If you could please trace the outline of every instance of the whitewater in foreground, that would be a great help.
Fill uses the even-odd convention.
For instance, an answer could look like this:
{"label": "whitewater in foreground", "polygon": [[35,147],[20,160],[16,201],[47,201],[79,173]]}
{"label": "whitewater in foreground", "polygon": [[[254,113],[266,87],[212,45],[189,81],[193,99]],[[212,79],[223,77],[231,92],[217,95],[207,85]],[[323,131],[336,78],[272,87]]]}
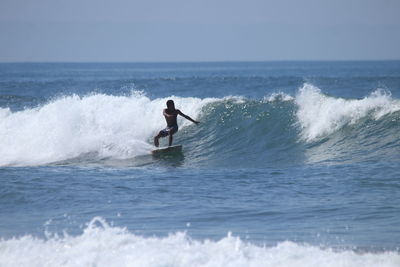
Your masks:
{"label": "whitewater in foreground", "polygon": [[328,248],[321,248],[290,242],[283,242],[271,247],[254,245],[228,233],[226,237],[216,241],[206,240],[201,241],[193,240],[183,232],[170,234],[166,237],[144,237],[130,233],[126,229],[110,226],[101,218],[94,218],[83,231],[82,235],[70,236],[66,233],[62,236],[52,236],[49,232],[47,240],[28,236],[0,241],[0,266],[7,266],[103,266],[169,266],[173,267],[184,266],[304,266],[333,266],[337,267],[368,266],[395,267],[400,265],[400,255],[396,252],[357,252],[350,250],[335,250]]}

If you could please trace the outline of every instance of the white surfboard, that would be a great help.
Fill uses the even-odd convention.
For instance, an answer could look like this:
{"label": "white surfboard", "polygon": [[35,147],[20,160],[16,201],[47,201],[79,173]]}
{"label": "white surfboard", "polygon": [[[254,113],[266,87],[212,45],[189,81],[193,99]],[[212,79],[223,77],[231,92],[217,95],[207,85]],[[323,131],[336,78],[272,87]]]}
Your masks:
{"label": "white surfboard", "polygon": [[152,151],[152,154],[162,154],[166,153],[181,152],[182,150],[182,145],[173,145],[175,146],[164,147],[158,148]]}

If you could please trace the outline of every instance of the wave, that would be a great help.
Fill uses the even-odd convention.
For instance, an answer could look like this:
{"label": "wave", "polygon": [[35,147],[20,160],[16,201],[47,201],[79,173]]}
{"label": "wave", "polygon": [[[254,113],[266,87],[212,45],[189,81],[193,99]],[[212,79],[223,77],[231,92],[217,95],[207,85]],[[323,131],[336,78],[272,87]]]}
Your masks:
{"label": "wave", "polygon": [[321,93],[320,89],[310,84],[305,84],[299,91],[295,101],[298,106],[297,116],[302,130],[302,137],[308,141],[312,141],[316,139],[333,133],[341,129],[347,125],[353,125],[358,123],[364,119],[371,119],[378,120],[387,114],[391,114],[400,111],[400,101],[391,98],[390,92],[379,89],[370,94],[369,96],[359,100],[348,100],[341,98],[330,97]]}
{"label": "wave", "polygon": [[361,99],[346,99],[334,97],[323,94],[319,88],[306,83],[299,91],[295,98],[297,123],[300,129],[300,139],[306,142],[306,149],[304,153],[308,162],[319,162],[326,161],[338,163],[343,163],[373,160],[374,162],[382,160],[389,161],[397,161],[400,157],[400,101],[391,97],[390,92],[378,88],[368,96]]}
{"label": "wave", "polygon": [[[77,95],[62,97],[37,108],[29,109],[17,112],[12,112],[7,108],[0,109],[0,137],[1,141],[0,165],[33,165],[44,164],[74,158],[87,153],[95,154],[99,158],[109,157],[120,158],[131,158],[138,155],[149,153],[151,147],[149,140],[165,123],[162,116],[162,110],[167,99],[159,99],[151,100],[140,92],[135,92],[130,96],[113,96],[101,94],[97,94],[81,97]],[[195,117],[199,114],[201,107],[206,103],[213,101],[213,99],[186,98],[174,97],[176,105]],[[184,127],[188,122],[182,122]]]}
{"label": "wave", "polygon": [[173,98],[177,107],[190,116],[202,122],[198,127],[185,120],[179,119],[180,130],[174,141],[185,144],[185,160],[187,165],[243,166],[262,166],[281,162],[292,163],[308,161],[314,162],[323,160],[351,158],[355,155],[371,155],[378,158],[384,155],[390,155],[394,158],[398,158],[400,143],[400,101],[391,97],[390,93],[379,89],[362,99],[344,99],[323,94],[320,89],[310,84],[304,84],[295,96],[280,92],[269,95],[260,100],[249,99],[241,96],[231,96],[220,98],[171,97],[151,99],[142,92],[133,91],[130,96],[117,96],[101,94],[82,96],[75,95],[60,97],[41,106],[13,112],[8,108],[0,108],[0,166],[19,166],[90,161],[100,162],[104,159],[122,160],[149,155],[152,148],[152,138],[165,124],[162,114],[166,99]]}
{"label": "wave", "polygon": [[37,238],[29,235],[7,240],[0,240],[0,266],[7,266],[247,266],[370,266],[398,266],[400,259],[400,254],[394,251],[372,252],[358,252],[346,249],[338,250],[313,246],[286,241],[273,246],[259,246],[243,240],[230,234],[220,240],[193,240],[185,233],[180,232],[171,234],[166,237],[145,237],[133,234],[124,228],[113,227],[100,217],[95,217],[88,224],[81,235],[73,236],[64,233],[64,236],[53,235],[49,232],[46,239]]}

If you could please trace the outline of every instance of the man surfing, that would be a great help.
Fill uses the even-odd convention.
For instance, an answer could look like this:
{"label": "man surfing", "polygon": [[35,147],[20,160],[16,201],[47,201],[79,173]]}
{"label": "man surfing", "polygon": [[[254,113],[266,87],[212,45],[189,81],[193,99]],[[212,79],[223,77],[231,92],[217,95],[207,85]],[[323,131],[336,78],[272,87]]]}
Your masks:
{"label": "man surfing", "polygon": [[200,123],[199,122],[194,120],[188,116],[182,113],[179,109],[175,109],[175,106],[173,100],[169,100],[166,102],[167,108],[163,110],[163,114],[165,118],[167,123],[167,127],[159,132],[157,136],[154,137],[154,144],[157,148],[159,145],[159,138],[169,136],[169,146],[173,145],[172,144],[173,138],[173,134],[174,134],[178,131],[177,116],[178,115],[180,115],[196,124]]}

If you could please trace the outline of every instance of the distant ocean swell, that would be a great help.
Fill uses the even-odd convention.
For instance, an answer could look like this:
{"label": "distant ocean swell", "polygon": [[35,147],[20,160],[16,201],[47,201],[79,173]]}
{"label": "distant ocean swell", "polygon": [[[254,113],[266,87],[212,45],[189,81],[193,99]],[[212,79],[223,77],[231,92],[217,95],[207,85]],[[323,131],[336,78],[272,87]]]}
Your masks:
{"label": "distant ocean swell", "polygon": [[[237,160],[247,154],[251,160],[274,154],[276,159],[299,153],[307,155],[309,161],[317,161],[342,157],[351,157],[351,153],[362,153],[368,151],[379,157],[378,150],[387,155],[398,156],[400,148],[400,100],[393,98],[389,92],[378,89],[362,99],[345,99],[326,95],[318,88],[310,84],[304,84],[294,96],[278,92],[259,100],[249,99],[239,96],[229,96],[222,98],[199,98],[170,96],[175,100],[177,108],[202,122],[198,127],[185,120],[180,120],[180,130],[175,139],[190,148],[191,156],[199,162],[206,162],[214,158]],[[168,98],[151,99],[141,92],[134,92],[129,96],[116,96],[100,94],[81,96],[76,95],[61,97],[36,108],[30,108],[14,112],[7,108],[0,108],[0,166],[20,166],[48,164],[72,159],[86,155],[95,159],[109,158],[118,159],[126,159],[149,154],[152,148],[152,138],[165,124],[162,111]],[[317,151],[324,151],[323,155]]]}
{"label": "distant ocean swell", "polygon": [[0,266],[155,266],[284,266],[344,266],[377,266],[386,267],[397,266],[400,262],[400,255],[396,251],[374,252],[357,252],[348,249],[336,250],[294,243],[289,241],[280,243],[274,246],[261,246],[250,243],[230,235],[218,241],[207,240],[201,241],[194,240],[184,233],[177,233],[164,237],[144,237],[130,233],[126,229],[110,226],[101,217],[95,217],[87,226],[81,235],[75,236],[70,236],[66,234],[59,236],[48,233],[46,239],[36,238],[28,235],[7,240],[0,240]]}

